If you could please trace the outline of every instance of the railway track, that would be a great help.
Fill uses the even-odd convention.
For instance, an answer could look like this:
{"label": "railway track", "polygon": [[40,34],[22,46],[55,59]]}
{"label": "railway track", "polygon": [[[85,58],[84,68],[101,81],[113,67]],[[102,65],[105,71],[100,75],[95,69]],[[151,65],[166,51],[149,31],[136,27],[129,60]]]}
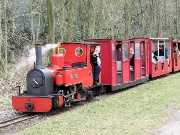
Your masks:
{"label": "railway track", "polygon": [[1,122],[0,123],[0,131],[4,130],[4,129],[16,124],[21,123],[19,122],[23,122],[29,120],[33,118],[37,118],[40,114],[34,115],[30,115],[26,114],[24,115],[18,116],[14,118]]}

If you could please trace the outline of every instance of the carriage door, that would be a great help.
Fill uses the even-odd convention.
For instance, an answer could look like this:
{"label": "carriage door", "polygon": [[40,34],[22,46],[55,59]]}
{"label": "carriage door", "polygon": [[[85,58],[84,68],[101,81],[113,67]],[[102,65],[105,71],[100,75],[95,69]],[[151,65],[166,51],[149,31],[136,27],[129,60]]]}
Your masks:
{"label": "carriage door", "polygon": [[129,58],[130,54],[129,56],[130,42],[128,41],[122,41],[122,51],[121,56],[122,60],[121,58],[122,62],[122,82],[123,84],[126,83],[130,82],[130,56]]}
{"label": "carriage door", "polygon": [[149,63],[148,58],[148,52],[147,48],[148,50],[147,46],[147,42],[146,41],[142,41],[141,44],[141,53],[142,67],[142,75],[143,77],[148,76],[148,61]]}
{"label": "carriage door", "polygon": [[145,42],[144,54],[145,58],[145,75],[146,77],[149,76],[149,43],[147,42]]}
{"label": "carriage door", "polygon": [[117,66],[116,61],[116,46],[115,42],[112,42],[112,49],[111,47],[112,53],[111,51],[112,55],[111,53],[112,57],[112,65],[109,65],[111,70],[112,75],[111,76],[111,85],[114,86],[116,85],[117,81],[117,74],[116,70],[115,70]]}
{"label": "carriage door", "polygon": [[140,42],[135,41],[134,44],[134,80],[138,80],[142,78],[142,68],[141,53],[141,46]]}

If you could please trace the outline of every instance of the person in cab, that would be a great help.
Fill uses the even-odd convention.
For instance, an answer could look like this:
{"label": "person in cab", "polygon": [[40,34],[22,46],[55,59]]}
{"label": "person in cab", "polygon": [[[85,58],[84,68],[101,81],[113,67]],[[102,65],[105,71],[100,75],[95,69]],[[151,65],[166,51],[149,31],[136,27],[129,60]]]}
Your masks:
{"label": "person in cab", "polygon": [[100,46],[96,46],[96,47],[93,53],[92,54],[92,64],[94,68],[94,79],[93,77],[94,81],[94,85],[99,85],[98,81],[99,83],[99,75],[101,71],[101,57],[100,50]]}

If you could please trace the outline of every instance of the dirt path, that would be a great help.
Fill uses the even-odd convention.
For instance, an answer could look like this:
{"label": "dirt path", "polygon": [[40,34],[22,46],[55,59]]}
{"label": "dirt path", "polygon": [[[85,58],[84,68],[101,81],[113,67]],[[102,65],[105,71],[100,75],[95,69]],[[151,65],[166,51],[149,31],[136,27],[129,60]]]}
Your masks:
{"label": "dirt path", "polygon": [[170,121],[166,123],[167,124],[162,125],[162,127],[156,131],[155,132],[153,135],[180,135],[180,110],[176,112],[175,112],[172,119],[168,120]]}

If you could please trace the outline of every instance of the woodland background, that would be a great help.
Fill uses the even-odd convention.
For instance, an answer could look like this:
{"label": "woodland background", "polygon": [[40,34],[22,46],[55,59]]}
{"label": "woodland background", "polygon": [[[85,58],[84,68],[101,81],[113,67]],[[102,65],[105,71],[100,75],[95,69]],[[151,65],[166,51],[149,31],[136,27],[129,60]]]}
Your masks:
{"label": "woodland background", "polygon": [[9,72],[9,66],[22,56],[27,55],[30,48],[32,48],[35,42],[48,43],[67,42],[82,41],[83,39],[96,38],[127,39],[137,37],[167,37],[173,39],[180,39],[180,0],[0,0],[0,74],[2,78],[7,79]]}

